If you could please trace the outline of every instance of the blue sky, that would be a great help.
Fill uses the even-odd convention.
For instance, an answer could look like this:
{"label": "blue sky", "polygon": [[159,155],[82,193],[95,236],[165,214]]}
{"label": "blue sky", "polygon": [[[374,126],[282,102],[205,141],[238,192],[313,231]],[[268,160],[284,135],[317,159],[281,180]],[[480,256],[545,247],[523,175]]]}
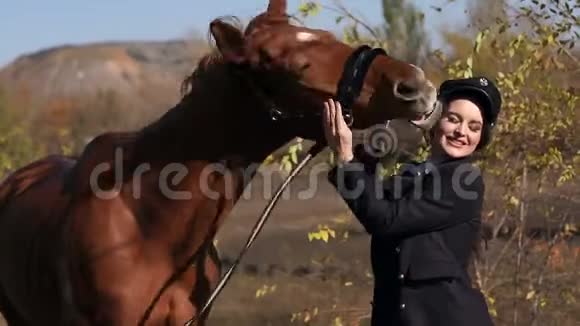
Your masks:
{"label": "blue sky", "polygon": [[[246,21],[250,17],[264,10],[267,5],[267,0],[103,0],[2,0],[0,7],[0,66],[8,64],[18,56],[45,48],[66,44],[80,44],[94,42],[117,40],[161,40],[185,37],[193,31],[199,31],[205,37],[209,21],[218,16],[235,15]],[[426,15],[426,23],[429,31],[433,33],[434,45],[438,46],[437,32],[440,26],[452,24],[460,27],[464,25],[463,12],[466,0],[412,0]],[[379,0],[363,0],[347,1],[343,0],[347,7],[354,10],[372,24],[380,22],[381,8]],[[319,16],[304,21],[308,26],[336,30],[335,15],[324,10]],[[302,0],[288,0],[289,13],[295,13]],[[441,13],[429,8],[431,5],[438,6],[446,5],[447,10]],[[323,4],[332,5],[332,0],[321,0]]]}

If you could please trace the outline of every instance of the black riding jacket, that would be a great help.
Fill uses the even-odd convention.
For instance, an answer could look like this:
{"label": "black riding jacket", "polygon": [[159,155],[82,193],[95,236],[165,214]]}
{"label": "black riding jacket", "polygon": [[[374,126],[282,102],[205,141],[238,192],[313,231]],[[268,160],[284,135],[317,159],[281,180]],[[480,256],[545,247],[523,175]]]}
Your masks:
{"label": "black riding jacket", "polygon": [[472,251],[472,245],[477,241],[481,222],[480,218],[484,191],[484,184],[480,172],[471,162],[471,158],[451,159],[436,163],[429,162],[410,164],[400,174],[378,181],[374,168],[357,157],[352,161],[333,168],[328,175],[329,181],[334,185],[353,213],[371,236],[371,262],[375,280],[372,321],[372,326],[395,325],[422,326],[486,326],[493,325],[483,296],[479,290],[472,288],[467,269]]}

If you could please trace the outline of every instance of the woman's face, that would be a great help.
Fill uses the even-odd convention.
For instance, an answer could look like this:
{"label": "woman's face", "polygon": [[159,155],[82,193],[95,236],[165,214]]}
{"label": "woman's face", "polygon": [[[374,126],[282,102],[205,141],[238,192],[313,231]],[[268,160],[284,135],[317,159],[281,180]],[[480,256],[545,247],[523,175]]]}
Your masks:
{"label": "woman's face", "polygon": [[446,111],[437,125],[432,143],[434,149],[441,151],[454,158],[458,158],[470,155],[474,152],[481,139],[483,124],[483,118],[480,110],[473,102],[463,99],[455,99],[450,102]]}

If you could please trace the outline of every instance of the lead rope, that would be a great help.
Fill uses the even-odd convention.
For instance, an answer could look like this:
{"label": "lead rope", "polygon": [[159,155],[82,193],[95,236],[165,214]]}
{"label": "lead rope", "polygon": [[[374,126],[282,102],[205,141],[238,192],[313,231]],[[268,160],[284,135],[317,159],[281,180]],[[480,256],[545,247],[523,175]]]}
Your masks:
{"label": "lead rope", "polygon": [[[386,53],[383,49],[379,48],[372,49],[367,45],[362,45],[355,50],[349,57],[346,64],[347,70],[343,72],[343,76],[339,82],[336,99],[341,103],[343,110],[343,116],[348,126],[352,127],[354,118],[352,112],[352,108],[355,99],[359,96],[362,89],[362,83],[372,61],[377,55]],[[234,263],[224,275],[198,314],[192,317],[189,321],[185,323],[185,326],[197,325],[197,321],[204,314],[214,301],[228,281],[244,255],[253,243],[266,221],[272,209],[283,192],[292,179],[298,174],[311,158],[320,153],[327,144],[323,141],[318,140],[309,150],[307,154],[290,173],[283,183],[279,187],[277,191],[266,207],[255,225],[249,238]],[[274,103],[270,103],[270,109],[275,108]]]}
{"label": "lead rope", "polygon": [[250,236],[245,245],[232,265],[224,275],[200,311],[188,321],[185,324],[185,326],[197,325],[198,318],[204,315],[207,310],[215,300],[227,283],[243,257],[255,240],[270,215],[270,213],[284,190],[292,180],[312,158],[322,151],[326,145],[323,141],[318,141],[310,148],[306,156],[302,159],[278,188],[278,189],[264,210],[253,228]]}

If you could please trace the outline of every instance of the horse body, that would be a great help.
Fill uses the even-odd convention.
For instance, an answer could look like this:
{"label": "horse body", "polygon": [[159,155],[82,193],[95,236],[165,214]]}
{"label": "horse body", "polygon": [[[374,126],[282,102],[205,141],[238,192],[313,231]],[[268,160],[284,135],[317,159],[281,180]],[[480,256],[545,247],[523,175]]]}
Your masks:
{"label": "horse body", "polygon": [[[198,111],[175,107],[157,122],[137,133],[114,133],[101,135],[93,140],[76,162],[56,157],[51,158],[49,171],[32,176],[36,181],[20,194],[7,197],[0,218],[3,257],[10,257],[11,266],[0,271],[0,286],[13,301],[21,303],[12,307],[19,316],[26,316],[26,323],[110,325],[136,325],[157,292],[176,270],[183,268],[192,252],[201,252],[195,266],[190,268],[163,293],[148,319],[151,325],[182,324],[193,316],[219,277],[218,258],[207,253],[215,252],[212,241],[222,220],[232,208],[256,170],[251,165],[261,163],[266,156],[292,138],[290,130],[280,125],[266,124],[269,119],[259,100],[248,98],[246,90],[236,85],[219,85],[220,91],[229,96],[216,98],[207,88],[210,82],[206,81],[205,87],[190,94],[187,100],[202,108]],[[27,173],[26,168],[15,173],[4,183],[3,188],[13,187],[19,176]],[[207,130],[224,130],[203,137]],[[175,164],[176,170],[166,169],[169,162]],[[255,107],[253,111],[242,111],[240,107]],[[191,125],[183,127],[183,121],[192,121]],[[258,125],[260,129],[246,129]]]}
{"label": "horse body", "polygon": [[[211,29],[221,56],[204,58],[187,82],[191,89],[178,104],[156,121],[136,132],[108,133],[95,137],[78,158],[51,156],[15,171],[0,186],[0,309],[10,325],[48,324],[53,325],[182,325],[198,312],[220,277],[219,259],[212,241],[223,220],[231,210],[261,163],[269,154],[295,137],[318,139],[322,136],[321,116],[272,121],[272,107],[284,111],[321,112],[323,100],[333,94],[340,75],[338,68],[353,50],[323,32],[291,27],[284,15],[285,1],[272,0],[268,10],[250,23],[246,33],[218,21],[212,22]],[[354,105],[355,127],[366,127],[385,118],[411,117],[432,112],[435,90],[419,69],[385,56],[372,65],[361,96]],[[404,84],[405,94],[398,93],[398,84]]]}
{"label": "horse body", "polygon": [[[188,243],[185,239],[197,239],[183,230],[207,231],[215,220],[198,219],[199,215],[219,217],[227,210],[227,204],[199,200],[168,208],[146,207],[143,201],[137,203],[124,194],[114,199],[100,199],[93,197],[78,198],[73,202],[73,194],[62,193],[66,175],[72,171],[70,162],[55,162],[54,173],[40,180],[10,202],[2,211],[0,235],[2,240],[0,255],[12,263],[1,270],[0,279],[10,281],[1,283],[3,296],[11,300],[0,304],[7,320],[12,324],[29,324],[46,323],[50,325],[84,324],[93,325],[120,325],[137,324],[156,291],[175,269],[182,267],[190,250],[198,250],[203,243]],[[210,287],[209,283],[215,283],[219,274],[216,257],[209,255],[211,242],[207,242],[196,267],[191,269],[163,295],[151,317],[152,324],[178,324],[195,314],[189,299],[191,292],[201,298]],[[178,222],[196,224],[192,229],[181,228],[182,232],[176,232]],[[155,194],[143,194],[148,199],[154,201]]]}
{"label": "horse body", "polygon": [[[143,176],[141,189],[136,189],[128,183],[123,185],[116,199],[102,199],[90,196],[77,201],[71,210],[67,256],[71,257],[68,267],[75,291],[72,301],[90,325],[137,325],[158,291],[176,270],[187,267],[187,256],[193,252],[201,252],[193,265],[163,293],[148,319],[151,325],[177,325],[195,314],[196,305],[202,304],[195,299],[204,298],[211,287],[208,283],[216,283],[218,275],[218,261],[207,255],[213,234],[212,226],[228,210],[228,204],[219,199],[213,200],[198,194],[194,185],[204,164],[192,162],[187,165],[191,173],[178,186],[183,189],[192,189],[192,200],[171,201],[169,205],[163,205],[169,200],[153,188],[160,177],[160,170],[154,168]],[[135,191],[142,191],[141,199],[133,199]],[[213,185],[219,187],[221,181],[216,179]]]}
{"label": "horse body", "polygon": [[[28,307],[38,307],[34,315],[46,320],[52,319],[51,315],[58,314],[60,307],[54,295],[62,293],[58,287],[60,281],[57,274],[60,250],[56,244],[60,242],[64,217],[62,213],[68,202],[70,196],[61,193],[61,180],[74,163],[70,158],[51,156],[14,172],[0,187],[0,256],[3,260],[3,265],[0,271],[0,279],[4,280],[0,285],[0,309],[9,323],[18,325],[25,324],[21,312]],[[36,302],[50,302],[50,304],[37,306]]]}

